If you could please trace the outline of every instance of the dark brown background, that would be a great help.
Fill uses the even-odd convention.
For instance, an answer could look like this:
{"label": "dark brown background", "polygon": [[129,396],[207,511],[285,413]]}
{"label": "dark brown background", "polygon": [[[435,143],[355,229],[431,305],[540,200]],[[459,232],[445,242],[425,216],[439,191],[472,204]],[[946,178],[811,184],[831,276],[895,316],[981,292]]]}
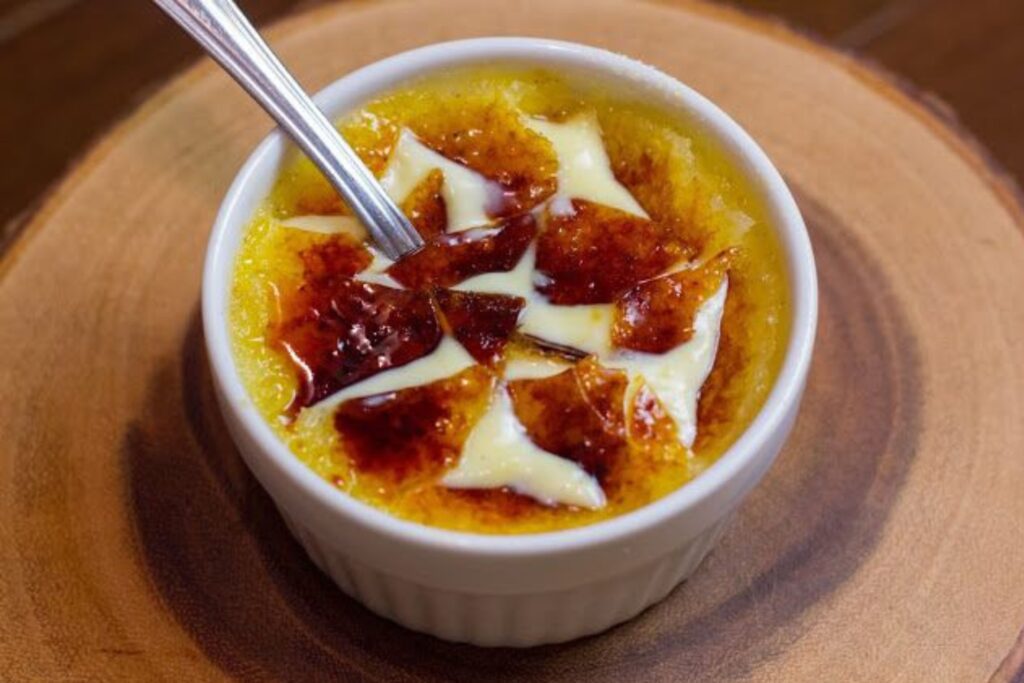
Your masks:
{"label": "dark brown background", "polygon": [[[200,53],[151,3],[144,0],[0,0],[0,125],[5,161],[0,170],[0,247],[1,251],[43,194],[96,137],[131,110],[167,78],[195,60]],[[834,45],[874,60],[921,90],[962,122],[1016,179],[1024,174],[1024,0],[743,0],[736,5],[776,18]],[[260,24],[327,0],[240,0],[240,4]]]}

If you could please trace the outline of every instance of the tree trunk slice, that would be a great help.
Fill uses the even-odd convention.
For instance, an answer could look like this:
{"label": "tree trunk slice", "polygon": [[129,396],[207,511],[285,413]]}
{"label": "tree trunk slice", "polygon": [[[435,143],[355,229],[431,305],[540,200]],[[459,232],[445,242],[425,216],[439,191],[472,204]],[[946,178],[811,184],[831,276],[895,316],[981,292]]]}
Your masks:
{"label": "tree trunk slice", "polygon": [[234,451],[214,406],[198,320],[198,295],[203,249],[218,203],[242,160],[270,127],[267,118],[208,62],[177,79],[107,137],[59,187],[0,266],[0,376],[6,396],[0,411],[0,680],[171,680],[262,679],[499,680],[527,676],[550,680],[947,680],[1014,680],[1023,659],[1012,647],[1024,619],[1024,220],[1012,194],[964,139],[874,73],[775,26],[704,6],[534,0],[504,3],[432,0],[326,7],[284,23],[271,34],[276,45],[310,88],[393,52],[444,39],[487,34],[544,35],[600,45],[641,58],[693,85],[731,112],[765,147],[797,192],[816,249],[822,290],[820,333],[804,407],[790,443],[705,564],[663,603],[607,634],[567,645],[526,651],[486,650],[435,641],[380,620],[341,594],[305,557]]}

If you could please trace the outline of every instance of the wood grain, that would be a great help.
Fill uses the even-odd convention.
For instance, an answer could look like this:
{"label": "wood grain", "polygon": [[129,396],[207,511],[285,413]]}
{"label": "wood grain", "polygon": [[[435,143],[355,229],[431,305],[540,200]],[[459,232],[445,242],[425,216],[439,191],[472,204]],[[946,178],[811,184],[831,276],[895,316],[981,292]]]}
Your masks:
{"label": "wood grain", "polygon": [[868,70],[782,30],[701,5],[666,6],[595,0],[583,16],[572,0],[523,0],[498,7],[468,0],[397,1],[323,8],[275,29],[274,42],[307,83],[318,84],[388,53],[443,38],[496,33],[539,34],[599,44],[637,56],[687,81],[723,105],[760,140],[793,185],[812,232],[822,286],[820,335],[804,408],[790,444],[703,567],[665,602],[610,633],[571,644],[519,652],[451,645],[392,626],[349,601],[310,565],[236,454],[214,408],[197,315],[200,264],[206,236],[219,200],[238,166],[270,124],[222,74],[205,64],[176,80],[100,143],[51,197],[0,269],[0,380],[11,398],[0,406],[0,680],[512,680],[528,676],[541,680],[822,680],[985,680],[1014,680],[1020,661],[1007,655],[1024,621],[1023,565],[1024,441],[1024,217],[1012,194],[958,135]]}

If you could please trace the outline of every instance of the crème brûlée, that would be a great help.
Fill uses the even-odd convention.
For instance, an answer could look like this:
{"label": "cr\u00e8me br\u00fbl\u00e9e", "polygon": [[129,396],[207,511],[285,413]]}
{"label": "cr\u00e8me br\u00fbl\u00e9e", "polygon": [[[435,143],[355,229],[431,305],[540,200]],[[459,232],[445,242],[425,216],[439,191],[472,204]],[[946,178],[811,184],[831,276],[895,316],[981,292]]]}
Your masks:
{"label": "cr\u00e8me br\u00fbl\u00e9e", "polygon": [[233,274],[230,319],[236,365],[253,402],[284,443],[315,472],[349,495],[403,519],[446,528],[487,533],[540,532],[579,526],[621,515],[673,492],[715,461],[745,429],[763,404],[778,371],[789,331],[788,289],[779,244],[755,200],[723,156],[682,121],[648,105],[547,71],[492,67],[436,73],[377,98],[338,122],[340,131],[424,237],[424,248],[393,263],[373,247],[365,231],[309,161],[297,155],[286,163],[272,192],[247,229]]}

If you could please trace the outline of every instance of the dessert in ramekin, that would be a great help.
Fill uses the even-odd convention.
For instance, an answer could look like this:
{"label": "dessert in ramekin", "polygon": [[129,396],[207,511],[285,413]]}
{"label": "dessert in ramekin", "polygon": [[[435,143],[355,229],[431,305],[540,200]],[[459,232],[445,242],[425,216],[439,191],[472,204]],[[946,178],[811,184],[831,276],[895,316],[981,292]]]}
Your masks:
{"label": "dessert in ramekin", "polygon": [[528,645],[565,640],[606,629],[658,600],[693,570],[715,541],[729,515],[774,459],[795,417],[813,343],[816,297],[813,257],[799,212],[780,177],[753,141],[721,111],[687,87],[639,62],[593,48],[531,39],[481,39],[422,48],[366,67],[323,90],[318,99],[428,240],[427,249],[392,265],[375,253],[345,209],[274,132],[249,159],[225,200],[211,241],[204,284],[204,326],[222,410],[244,457],[314,561],[347,592],[386,617],[441,637],[489,645]]}

